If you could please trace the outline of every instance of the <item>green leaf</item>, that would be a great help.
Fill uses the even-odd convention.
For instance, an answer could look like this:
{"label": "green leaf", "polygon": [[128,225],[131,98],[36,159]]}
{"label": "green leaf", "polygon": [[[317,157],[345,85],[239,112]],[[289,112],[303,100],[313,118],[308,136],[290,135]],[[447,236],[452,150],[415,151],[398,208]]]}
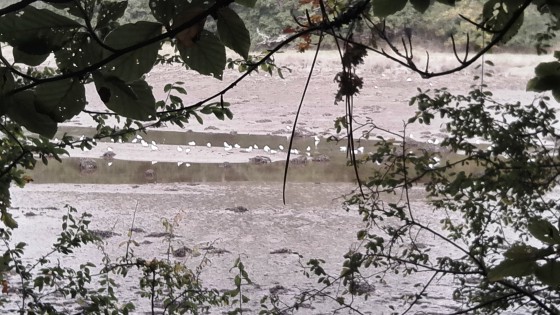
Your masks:
{"label": "green leaf", "polygon": [[[159,48],[159,43],[155,43],[126,54],[107,64],[102,71],[105,75],[109,75],[118,77],[124,81],[128,82],[140,79],[143,75],[151,70],[156,61]],[[133,24],[126,24],[117,28],[110,33],[105,40],[105,44],[115,49],[123,49],[154,37],[161,34],[162,29],[162,25],[158,23],[141,21]],[[112,52],[105,51],[105,57],[111,56]]]}
{"label": "green leaf", "polygon": [[77,115],[84,109],[86,104],[85,89],[83,84],[76,79],[66,79],[64,80],[50,82],[39,85],[36,91],[36,104],[38,111],[47,114],[57,122],[63,122]]}
{"label": "green leaf", "polygon": [[50,54],[49,52],[48,52],[44,54],[33,54],[27,53],[22,51],[16,47],[13,47],[13,52],[14,62],[17,63],[22,63],[31,66],[37,66],[41,64],[47,59]]}
{"label": "green leaf", "polygon": [[235,0],[235,2],[241,5],[252,8],[254,7],[257,1],[258,0]]}
{"label": "green leaf", "polygon": [[200,38],[194,43],[193,47],[188,48],[178,45],[180,54],[184,62],[192,69],[204,75],[211,75],[218,79],[222,80],[223,73],[226,63],[226,58],[225,47],[218,38],[218,37],[209,31],[203,30],[200,35]]}
{"label": "green leaf", "polygon": [[526,276],[532,274],[534,270],[537,265],[535,261],[518,260],[506,259],[499,264],[488,272],[488,277],[489,281],[498,281],[502,280],[507,277],[519,277]]}
{"label": "green leaf", "polygon": [[504,256],[509,259],[514,260],[520,261],[525,260],[536,260],[537,254],[541,251],[537,248],[529,245],[523,244],[513,244],[504,254]]}
{"label": "green leaf", "polygon": [[[506,29],[506,25],[511,21],[513,15],[523,4],[523,0],[488,0],[483,7],[483,14],[484,26],[490,30],[495,31],[494,37],[498,36],[502,30]],[[523,13],[505,33],[501,39],[501,43],[507,43],[518,31],[523,23]]]}
{"label": "green leaf", "polygon": [[176,0],[149,0],[149,6],[153,15],[157,21],[165,25],[169,25],[169,23],[177,13],[178,11],[176,7]]}
{"label": "green leaf", "polygon": [[119,18],[123,16],[128,4],[128,1],[112,2],[114,1],[105,1],[101,3],[97,17],[96,28],[100,28],[105,26],[111,22],[111,21],[115,21]]}
{"label": "green leaf", "polygon": [[374,15],[380,17],[386,17],[404,9],[408,0],[372,0],[372,6]]}
{"label": "green leaf", "polygon": [[430,4],[430,0],[410,0],[411,3],[416,11],[423,13],[429,8]]}
{"label": "green leaf", "polygon": [[51,138],[54,136],[57,130],[57,123],[50,117],[42,113],[38,112],[35,106],[35,96],[33,92],[28,90],[13,95],[6,99],[6,113],[11,119],[24,127],[31,132],[37,133],[46,137]]}
{"label": "green leaf", "polygon": [[130,118],[144,121],[156,119],[156,106],[155,99],[152,93],[152,89],[144,80],[140,80],[128,83],[114,77],[104,77],[98,73],[94,73],[94,80],[96,88],[101,99],[109,109],[120,115]]}
{"label": "green leaf", "polygon": [[11,229],[14,229],[18,227],[18,225],[11,214],[7,212],[3,211],[1,216],[1,220],[5,225],[7,227]]}
{"label": "green leaf", "polygon": [[230,48],[247,60],[250,48],[250,35],[242,19],[237,14],[237,13],[228,7],[224,7],[217,11],[218,16],[217,25],[218,33],[221,40],[224,45]]}
{"label": "green leaf", "polygon": [[41,55],[58,50],[68,42],[81,25],[75,21],[46,9],[37,9],[32,6],[28,6],[23,10],[16,13],[10,13],[0,17],[0,41],[8,43],[26,54],[35,55]]}
{"label": "green leaf", "polygon": [[103,50],[97,42],[91,40],[89,34],[85,33],[79,33],[62,49],[54,53],[58,68],[63,71],[77,71],[93,65],[103,59]]}
{"label": "green leaf", "polygon": [[541,241],[550,244],[560,244],[560,234],[557,228],[553,225],[547,220],[538,218],[534,218],[529,221],[528,225],[528,229],[531,234],[536,238]]}
{"label": "green leaf", "polygon": [[560,286],[560,261],[548,261],[543,265],[536,268],[535,273],[536,277],[542,282],[547,285],[554,287]]}
{"label": "green leaf", "polygon": [[560,101],[560,62],[555,61],[553,62],[544,62],[539,64],[535,69],[536,77],[529,80],[526,87],[527,91],[544,92],[550,90],[557,101]]}
{"label": "green leaf", "polygon": [[13,90],[15,87],[15,82],[13,76],[11,72],[8,68],[4,67],[0,67],[0,95],[8,92]]}

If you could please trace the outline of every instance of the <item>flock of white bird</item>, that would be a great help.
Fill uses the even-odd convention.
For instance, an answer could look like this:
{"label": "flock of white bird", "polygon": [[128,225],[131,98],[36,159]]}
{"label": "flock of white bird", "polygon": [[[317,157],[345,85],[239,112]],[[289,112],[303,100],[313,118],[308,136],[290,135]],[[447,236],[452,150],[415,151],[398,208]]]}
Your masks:
{"label": "flock of white bird", "polygon": [[[223,147],[224,151],[229,152],[237,148],[239,152],[248,153],[255,152],[261,148],[256,144],[243,148],[239,144],[235,143],[233,145],[227,142],[223,142]],[[154,141],[147,142],[141,135],[136,135],[136,137],[131,140],[131,143],[138,143],[143,147],[148,148],[152,151],[158,151],[159,149],[158,144]],[[279,152],[284,152],[285,148],[283,145],[279,145],[275,148],[271,148],[268,144],[262,147],[262,151],[271,155],[276,154]],[[179,152],[183,152],[187,154],[191,153],[191,147],[197,146],[196,141],[190,141],[185,145],[178,145],[175,149]],[[432,169],[440,165],[440,158],[436,157],[432,157],[428,167]],[[364,153],[364,147],[360,146],[352,152],[357,155]],[[318,136],[314,136],[314,146],[316,150],[321,140]],[[192,164],[178,160],[177,166],[183,166],[190,167]],[[289,153],[297,155],[303,152],[303,150],[291,149]],[[340,146],[339,151],[344,153],[348,152],[349,148],[348,146]],[[311,146],[307,146],[305,150],[306,156],[311,157]],[[430,139],[428,143],[433,144],[437,144],[440,142],[436,139]],[[212,148],[212,144],[208,142],[205,147]],[[107,149],[108,152],[112,152],[113,148],[109,146]],[[152,165],[159,162],[154,159],[151,163]],[[109,161],[106,165],[111,166],[113,162]],[[122,139],[120,139],[116,142],[122,143]],[[414,138],[411,134],[409,137]],[[85,147],[84,151],[88,151]],[[377,161],[376,164],[381,165]],[[85,138],[83,135],[81,139]]]}
{"label": "flock of white bird", "polygon": [[[250,153],[261,149],[257,144],[242,148],[238,143],[232,144],[223,141],[223,147],[226,152],[232,151],[233,149],[237,149],[241,152],[246,153]],[[141,135],[136,135],[136,137],[131,140],[131,143],[138,143],[143,147],[148,148],[152,151],[158,151],[159,149],[158,144],[154,141],[147,142]],[[261,150],[268,154],[276,154],[285,150],[284,145],[279,145],[275,148],[265,145]],[[178,145],[176,149],[179,152],[183,152],[187,154],[191,152],[191,147],[197,146],[196,141],[190,141],[185,145]],[[321,140],[318,136],[314,136],[314,145],[316,150]],[[177,162],[177,166],[185,165],[187,167],[191,167],[190,163],[180,161]],[[311,146],[307,146],[305,152],[308,157],[311,156]],[[293,149],[289,151],[292,154],[298,155],[302,152],[297,149]],[[212,148],[212,144],[208,142],[205,147]],[[112,147],[107,147],[107,151],[113,151]],[[358,151],[362,154],[363,150],[362,146]],[[158,162],[153,159],[152,164],[156,164]],[[112,166],[112,162],[108,162],[108,166]],[[121,138],[117,142],[122,143]],[[85,138],[83,135],[81,139]],[[113,139],[112,142],[116,142]]]}

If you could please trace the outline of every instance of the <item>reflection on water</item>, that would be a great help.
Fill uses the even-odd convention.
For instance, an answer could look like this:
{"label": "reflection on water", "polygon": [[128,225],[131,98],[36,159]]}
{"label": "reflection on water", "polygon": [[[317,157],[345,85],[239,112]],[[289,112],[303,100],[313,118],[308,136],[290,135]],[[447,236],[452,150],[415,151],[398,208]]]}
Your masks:
{"label": "reflection on water", "polygon": [[[283,181],[285,161],[277,162],[264,165],[257,165],[245,163],[227,163],[223,164],[209,163],[191,163],[189,167],[184,164],[158,162],[156,165],[146,161],[113,160],[110,166],[107,160],[97,159],[97,170],[92,173],[80,172],[79,159],[75,158],[69,158],[60,163],[52,160],[47,167],[39,163],[31,175],[35,183],[80,183],[103,184],[139,184],[153,182],[163,183],[178,182],[237,182],[241,181],[272,182]],[[347,143],[328,142],[323,138],[316,147],[314,137],[294,138],[294,147],[301,151],[304,156],[307,152],[307,147],[312,156],[327,155],[331,160],[327,162],[309,162],[305,165],[289,164],[288,182],[350,182],[355,181],[355,175],[352,167],[347,166],[347,156],[339,148]],[[248,135],[184,132],[149,131],[148,135],[142,135],[146,141],[154,141],[158,144],[177,145],[184,145],[188,142],[193,141],[200,145],[211,143],[218,147],[225,142],[232,144],[238,144],[243,148],[257,144],[261,149],[266,145],[272,148],[278,148],[281,144],[287,151],[288,143],[286,136],[258,135]],[[59,137],[65,132],[69,134],[91,136],[96,131],[92,128],[66,127],[59,130]],[[374,146],[372,141],[363,141],[360,145],[366,146],[366,151]]]}
{"label": "reflection on water", "polygon": [[[47,167],[39,163],[31,175],[35,183],[80,183],[103,184],[126,184],[131,183],[138,184],[156,182],[160,183],[181,182],[228,182],[243,181],[266,182],[282,181],[284,172],[284,162],[279,162],[262,165],[256,165],[244,163],[236,164],[198,164],[192,163],[190,167],[183,165],[179,166],[175,163],[158,163],[153,165],[149,162],[114,160],[111,166],[103,159],[97,159],[97,170],[92,173],[80,172],[79,159],[69,158],[60,163],[52,160]],[[329,162],[310,162],[306,165],[294,165],[289,167],[288,181],[293,182],[350,182],[355,180],[354,169],[341,163]],[[153,175],[150,174],[149,170],[153,170]]]}

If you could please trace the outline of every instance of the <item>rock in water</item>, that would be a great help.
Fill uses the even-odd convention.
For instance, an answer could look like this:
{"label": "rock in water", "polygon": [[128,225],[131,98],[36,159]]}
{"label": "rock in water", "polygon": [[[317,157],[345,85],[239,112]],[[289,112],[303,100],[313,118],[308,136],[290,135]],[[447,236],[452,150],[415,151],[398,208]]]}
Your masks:
{"label": "rock in water", "polygon": [[97,169],[97,165],[95,161],[95,160],[88,158],[81,158],[79,164],[80,172],[83,173],[92,173],[96,171]]}
{"label": "rock in water", "polygon": [[256,156],[254,157],[249,159],[249,162],[253,164],[266,164],[271,163],[271,159],[269,157],[265,156]]}

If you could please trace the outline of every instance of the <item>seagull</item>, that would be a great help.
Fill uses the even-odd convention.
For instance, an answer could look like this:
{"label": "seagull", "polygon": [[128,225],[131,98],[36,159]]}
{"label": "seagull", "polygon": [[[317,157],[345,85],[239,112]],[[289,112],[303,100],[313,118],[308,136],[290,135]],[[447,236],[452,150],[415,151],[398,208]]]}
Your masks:
{"label": "seagull", "polygon": [[150,147],[152,151],[154,151],[158,150],[158,148],[155,144],[151,144]]}
{"label": "seagull", "polygon": [[311,149],[309,145],[306,149],[307,152],[308,150],[308,153]]}
{"label": "seagull", "polygon": [[107,147],[107,151],[112,151],[114,150],[110,147]]}
{"label": "seagull", "polygon": [[113,163],[114,162],[108,162],[107,165],[108,166],[110,167]]}
{"label": "seagull", "polygon": [[190,163],[186,163],[185,165],[186,167],[190,167],[192,165]]}
{"label": "seagull", "polygon": [[252,145],[251,147],[250,145],[248,148],[241,150],[241,152],[248,153],[250,153],[253,149]]}
{"label": "seagull", "polygon": [[81,141],[85,140],[85,135],[83,135],[78,139]]}
{"label": "seagull", "polygon": [[315,147],[316,149],[320,141],[320,138],[318,136],[314,136],[314,141],[315,139],[314,145],[315,143]]}
{"label": "seagull", "polygon": [[279,151],[275,150],[272,150],[271,148],[270,153],[271,154],[275,154]]}
{"label": "seagull", "polygon": [[141,141],[141,145],[144,147],[148,147],[149,145],[146,141],[142,140]]}
{"label": "seagull", "polygon": [[255,143],[253,146],[254,149],[259,149],[259,148]]}
{"label": "seagull", "polygon": [[299,154],[299,150],[295,149],[293,149],[289,151],[291,152],[289,153],[295,154]]}
{"label": "seagull", "polygon": [[113,139],[111,139],[111,142],[114,143],[116,141]]}
{"label": "seagull", "polygon": [[211,143],[207,143],[206,147],[207,146],[209,148],[211,148],[212,144],[211,146]]}
{"label": "seagull", "polygon": [[177,162],[177,165],[178,167],[182,165],[184,163],[182,162]]}
{"label": "seagull", "polygon": [[364,147],[360,147],[356,150],[360,153],[363,153],[364,151]]}
{"label": "seagull", "polygon": [[270,153],[270,147],[266,145],[265,146],[263,149],[265,152]]}
{"label": "seagull", "polygon": [[231,147],[231,145],[229,143],[225,142],[223,143],[224,147]]}
{"label": "seagull", "polygon": [[156,144],[156,142],[152,140],[151,143],[151,144],[155,146]]}
{"label": "seagull", "polygon": [[119,138],[118,141],[118,143],[123,143],[123,142],[122,138]]}
{"label": "seagull", "polygon": [[185,151],[185,153],[188,153],[192,150],[190,148],[186,148]]}
{"label": "seagull", "polygon": [[239,150],[240,146],[239,144],[235,144],[234,146],[237,150],[238,148]]}
{"label": "seagull", "polygon": [[284,147],[282,145],[280,145],[278,146],[279,150],[282,150],[280,151],[284,150]]}
{"label": "seagull", "polygon": [[233,147],[229,146],[230,147],[225,147],[224,149],[225,151],[229,151],[232,150]]}
{"label": "seagull", "polygon": [[308,152],[306,152],[307,156],[310,157],[312,155]]}
{"label": "seagull", "polygon": [[136,139],[141,140],[142,138],[142,136],[138,135],[136,135]]}
{"label": "seagull", "polygon": [[196,146],[196,145],[195,141],[191,141],[187,144],[190,146]]}
{"label": "seagull", "polygon": [[181,146],[178,146],[177,149],[178,152],[182,152],[183,150]]}
{"label": "seagull", "polygon": [[155,161],[152,161],[151,164],[153,165],[159,162]]}
{"label": "seagull", "polygon": [[340,152],[347,152],[347,147],[345,146],[341,146],[340,148]]}
{"label": "seagull", "polygon": [[138,139],[136,138],[135,138],[130,142],[133,143],[137,143]]}
{"label": "seagull", "polygon": [[407,78],[406,80],[407,82],[411,82],[413,80],[411,78]]}

